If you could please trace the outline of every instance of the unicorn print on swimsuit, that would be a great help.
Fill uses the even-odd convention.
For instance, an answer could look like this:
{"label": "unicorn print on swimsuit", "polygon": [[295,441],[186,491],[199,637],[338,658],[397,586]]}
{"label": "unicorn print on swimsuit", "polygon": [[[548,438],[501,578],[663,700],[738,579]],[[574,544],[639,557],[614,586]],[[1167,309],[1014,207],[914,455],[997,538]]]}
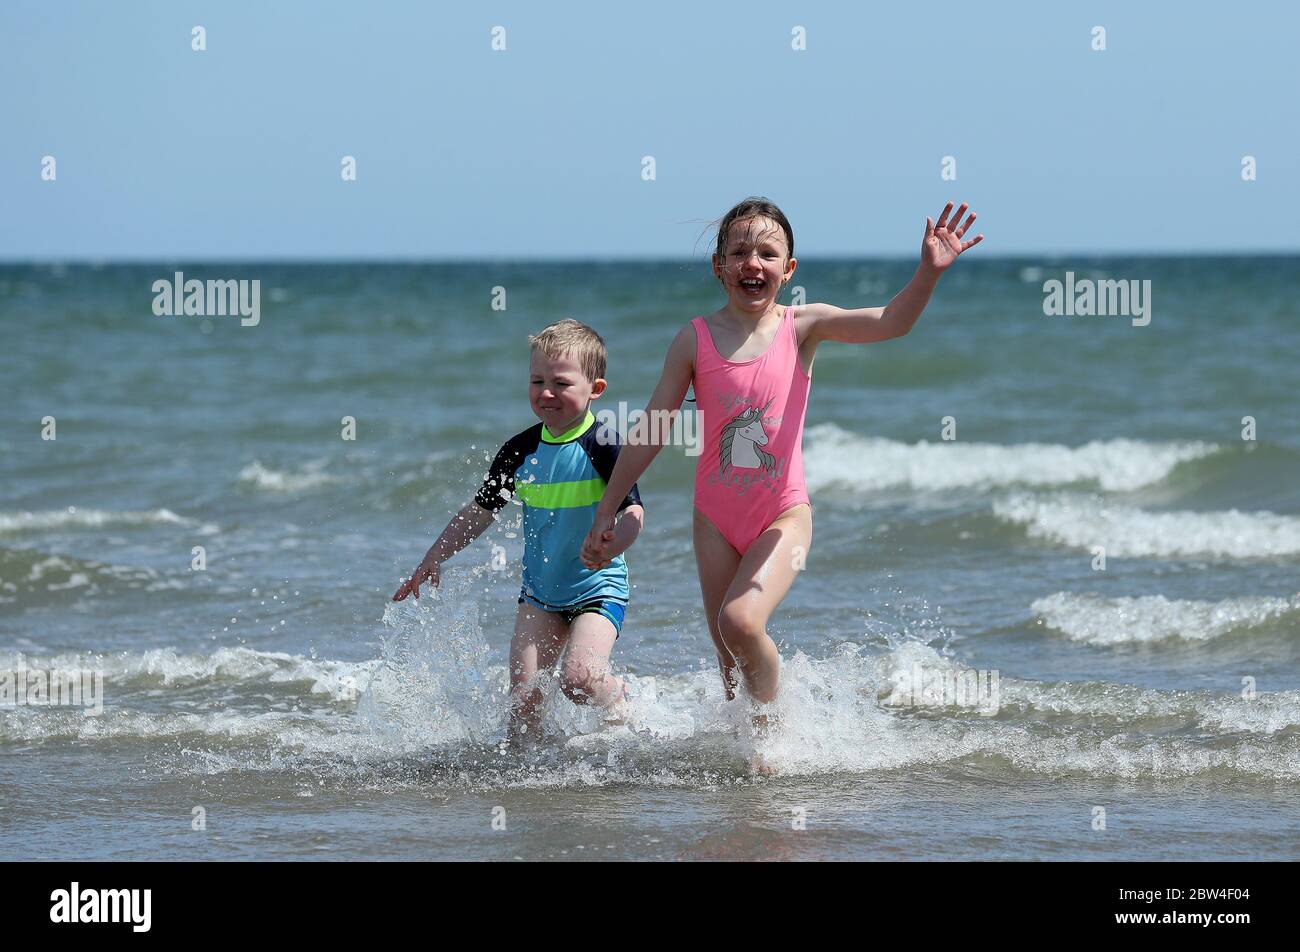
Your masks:
{"label": "unicorn print on swimsuit", "polygon": [[769,436],[763,426],[763,415],[772,404],[770,399],[761,411],[751,406],[736,416],[723,427],[720,451],[720,474],[725,475],[728,468],[763,468],[770,474],[774,473],[776,462],[773,456],[762,449],[769,441]]}
{"label": "unicorn print on swimsuit", "polygon": [[[774,420],[764,416],[774,400],[770,400],[761,408],[750,406],[740,412],[721,428],[717,471],[709,474],[708,482],[735,486],[738,495],[743,495],[752,484],[759,483],[774,492],[780,488],[780,480],[785,470],[785,457],[778,458],[764,449],[775,434],[764,427],[779,424],[780,418]],[[750,470],[756,472],[739,472],[739,470]]]}

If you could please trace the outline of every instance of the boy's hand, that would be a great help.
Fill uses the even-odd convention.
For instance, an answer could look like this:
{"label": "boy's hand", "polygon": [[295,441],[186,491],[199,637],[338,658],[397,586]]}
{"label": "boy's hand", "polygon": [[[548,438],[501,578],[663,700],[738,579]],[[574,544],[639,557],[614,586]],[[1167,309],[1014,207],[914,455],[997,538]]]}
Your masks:
{"label": "boy's hand", "polygon": [[948,216],[953,207],[951,200],[945,207],[937,223],[933,224],[928,216],[921,251],[921,266],[937,275],[951,265],[960,254],[982,241],[983,235],[979,234],[972,240],[964,242],[961,239],[976,219],[976,215],[972,212],[965,222],[961,224],[962,215],[968,210],[968,203],[962,203],[953,218],[949,221]]}
{"label": "boy's hand", "polygon": [[420,596],[419,588],[421,583],[427,579],[432,587],[438,587],[440,579],[440,561],[427,559],[422,561],[410,578],[401,585],[393,597],[392,601],[400,601],[405,599],[408,594],[413,594],[417,601]]}
{"label": "boy's hand", "polygon": [[593,570],[599,569],[609,565],[618,554],[612,551],[612,545],[615,535],[615,518],[611,516],[603,516],[598,513],[589,532],[584,541],[580,555],[581,560],[586,567]]}

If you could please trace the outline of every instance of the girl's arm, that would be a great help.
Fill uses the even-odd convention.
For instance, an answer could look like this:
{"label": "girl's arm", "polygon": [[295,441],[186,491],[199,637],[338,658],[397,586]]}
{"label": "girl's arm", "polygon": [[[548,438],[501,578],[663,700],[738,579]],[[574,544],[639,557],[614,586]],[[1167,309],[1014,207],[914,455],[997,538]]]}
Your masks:
{"label": "girl's arm", "polygon": [[858,344],[882,341],[902,336],[909,332],[928,303],[938,280],[938,274],[927,274],[919,267],[911,281],[884,307],[845,309],[826,304],[809,304],[799,308],[798,315],[810,326],[804,341],[810,336],[814,342],[833,341]]}
{"label": "girl's arm", "polygon": [[824,304],[812,304],[799,308],[798,317],[807,327],[800,340],[806,342],[810,336],[814,343],[824,340],[852,343],[868,343],[886,340],[904,335],[910,331],[927,305],[941,275],[962,253],[983,240],[982,233],[969,241],[960,240],[977,217],[973,211],[962,225],[961,220],[969,205],[963,203],[949,222],[948,217],[953,205],[949,202],[934,225],[928,216],[921,251],[921,261],[911,281],[883,308],[844,309]]}
{"label": "girl's arm", "polygon": [[[647,434],[647,440],[628,443],[620,448],[619,456],[598,506],[592,528],[583,546],[583,562],[587,563],[587,556],[595,556],[614,539],[612,535],[602,539],[602,534],[614,532],[614,520],[620,504],[663,447],[658,438],[660,433],[666,435],[674,422],[693,377],[695,348],[695,329],[689,324],[680,330],[669,347],[661,377],[645,409],[647,421],[667,419],[668,425],[661,428],[649,424],[637,429]],[[602,555],[596,562],[606,561]]]}

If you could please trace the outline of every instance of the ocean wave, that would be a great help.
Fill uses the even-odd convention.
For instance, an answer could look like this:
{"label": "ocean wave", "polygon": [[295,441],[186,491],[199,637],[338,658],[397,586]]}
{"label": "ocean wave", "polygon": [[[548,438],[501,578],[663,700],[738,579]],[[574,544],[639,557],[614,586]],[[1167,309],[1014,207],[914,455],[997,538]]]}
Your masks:
{"label": "ocean wave", "polygon": [[94,596],[119,588],[135,589],[149,592],[185,588],[184,582],[144,566],[124,566],[33,550],[0,547],[0,604],[40,601],[44,595],[60,600],[70,594],[78,596]]}
{"label": "ocean wave", "polygon": [[1257,692],[1249,696],[1198,691],[1165,691],[1124,684],[1088,682],[1051,684],[1011,680],[1002,682],[1001,703],[1009,712],[1019,711],[1041,717],[1056,715],[1087,719],[1095,725],[1127,730],[1128,734],[1146,733],[1151,735],[1177,729],[1193,729],[1217,735],[1255,734],[1259,735],[1300,734],[1300,691]]}
{"label": "ocean wave", "polygon": [[[65,509],[0,513],[0,533],[14,533],[72,528],[96,528],[108,526],[139,526],[162,525],[195,526],[199,524],[194,520],[183,517],[166,508],[140,511],[120,511],[85,509],[70,506]],[[215,531],[215,527],[202,526],[200,530],[207,534]]]}
{"label": "ocean wave", "polygon": [[381,510],[388,511],[435,505],[443,501],[448,479],[460,488],[452,490],[452,497],[459,500],[475,490],[490,467],[496,447],[486,448],[484,442],[467,440],[455,449],[446,449],[430,452],[419,462],[396,462],[386,469],[378,482],[377,490],[368,495],[372,505]]}
{"label": "ocean wave", "polygon": [[318,716],[269,710],[257,713],[223,710],[196,712],[162,712],[107,707],[102,713],[65,707],[20,707],[13,709],[0,708],[0,740],[10,742],[73,740],[85,742],[130,740],[152,742],[182,738],[195,743],[223,741],[228,748],[250,742],[270,743],[276,749],[290,750],[310,746],[310,736],[324,742],[316,745],[317,750],[336,749],[344,736],[338,726]]}
{"label": "ocean wave", "polygon": [[325,464],[323,460],[310,462],[298,472],[276,470],[263,466],[259,461],[255,460],[240,471],[239,476],[241,482],[260,490],[289,493],[298,492],[341,481],[340,477],[334,476],[321,471]]}
{"label": "ocean wave", "polygon": [[1202,642],[1261,629],[1284,619],[1300,620],[1300,595],[1289,598],[1249,597],[1225,599],[1220,601],[1172,600],[1161,595],[1151,596],[1108,598],[1093,595],[1059,592],[1033,602],[1031,608],[1044,624],[1073,640],[1099,645],[1151,643],[1175,639],[1192,642]]}
{"label": "ocean wave", "polygon": [[350,662],[311,658],[280,652],[261,651],[243,647],[223,647],[208,655],[182,653],[170,648],[156,649],[138,653],[63,653],[47,656],[12,651],[0,653],[0,670],[74,670],[102,672],[109,694],[105,703],[112,703],[111,692],[131,693],[157,687],[188,688],[198,686],[222,689],[241,685],[248,689],[276,685],[300,687],[305,695],[323,695],[333,700],[354,700],[366,687],[380,660]]}
{"label": "ocean wave", "polygon": [[[286,771],[355,786],[440,783],[467,788],[588,786],[628,782],[699,788],[742,779],[756,754],[776,773],[787,776],[945,768],[965,775],[1288,781],[1300,780],[1300,691],[1269,692],[1250,698],[1204,691],[1164,691],[1110,683],[1044,683],[982,673],[925,645],[910,642],[879,655],[848,643],[817,659],[798,652],[784,662],[782,694],[772,709],[775,726],[757,741],[750,736],[747,703],[725,701],[715,671],[663,672],[634,702],[625,725],[604,725],[598,711],[570,704],[550,676],[538,680],[545,694],[540,747],[522,754],[502,749],[508,676],[502,664],[484,664],[483,650],[453,616],[405,606],[389,616],[388,627],[418,637],[394,640],[382,659],[357,664],[238,649],[222,649],[208,657],[165,652],[118,656],[105,662],[119,676],[176,689],[196,680],[229,688],[187,709],[176,693],[162,710],[113,705],[110,676],[107,706],[99,716],[55,708],[0,709],[0,741],[72,740],[96,743],[142,742],[156,751],[171,771],[210,774],[245,771]],[[262,697],[267,683],[296,683],[300,690],[346,701],[348,679],[365,690],[357,702],[274,708]],[[971,684],[983,675],[986,704],[908,692],[924,678]],[[455,643],[436,658],[423,651],[450,634]],[[46,659],[50,665],[84,662],[82,655]]]}
{"label": "ocean wave", "polygon": [[1064,494],[1049,498],[1020,493],[994,502],[993,513],[1004,522],[1025,526],[1028,536],[1078,548],[1104,547],[1108,557],[1200,557],[1234,559],[1282,557],[1300,554],[1300,518],[1268,512],[1244,512],[1235,510],[1207,512],[1185,511],[1153,512],[1092,497]]}
{"label": "ocean wave", "polygon": [[1124,439],[1093,441],[1076,448],[1058,444],[1031,443],[1004,445],[960,441],[910,444],[886,439],[861,437],[828,423],[810,427],[804,452],[809,488],[813,491],[837,484],[867,493],[897,487],[931,491],[962,489],[983,490],[1014,486],[1057,487],[1089,482],[1107,491],[1131,491],[1162,482],[1179,464],[1207,457],[1221,451],[1216,445],[1199,442],[1155,443]]}

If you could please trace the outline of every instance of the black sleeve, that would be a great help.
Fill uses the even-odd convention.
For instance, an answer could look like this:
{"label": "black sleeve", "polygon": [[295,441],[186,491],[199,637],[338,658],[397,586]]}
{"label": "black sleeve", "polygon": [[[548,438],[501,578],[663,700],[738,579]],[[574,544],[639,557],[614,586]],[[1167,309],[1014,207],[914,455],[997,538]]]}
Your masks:
{"label": "black sleeve", "polygon": [[[583,446],[599,476],[608,485],[620,452],[621,442],[616,432],[610,428],[606,431],[610,435],[605,441],[596,437],[599,427],[593,427],[582,439]],[[620,503],[617,511],[621,511],[634,504],[643,506],[638,487],[634,484],[627,495]]]}
{"label": "black sleeve", "polygon": [[515,490],[515,474],[526,455],[536,450],[540,437],[541,423],[513,437],[502,446],[492,463],[488,473],[474,499],[475,503],[488,511],[495,512],[503,508]]}

